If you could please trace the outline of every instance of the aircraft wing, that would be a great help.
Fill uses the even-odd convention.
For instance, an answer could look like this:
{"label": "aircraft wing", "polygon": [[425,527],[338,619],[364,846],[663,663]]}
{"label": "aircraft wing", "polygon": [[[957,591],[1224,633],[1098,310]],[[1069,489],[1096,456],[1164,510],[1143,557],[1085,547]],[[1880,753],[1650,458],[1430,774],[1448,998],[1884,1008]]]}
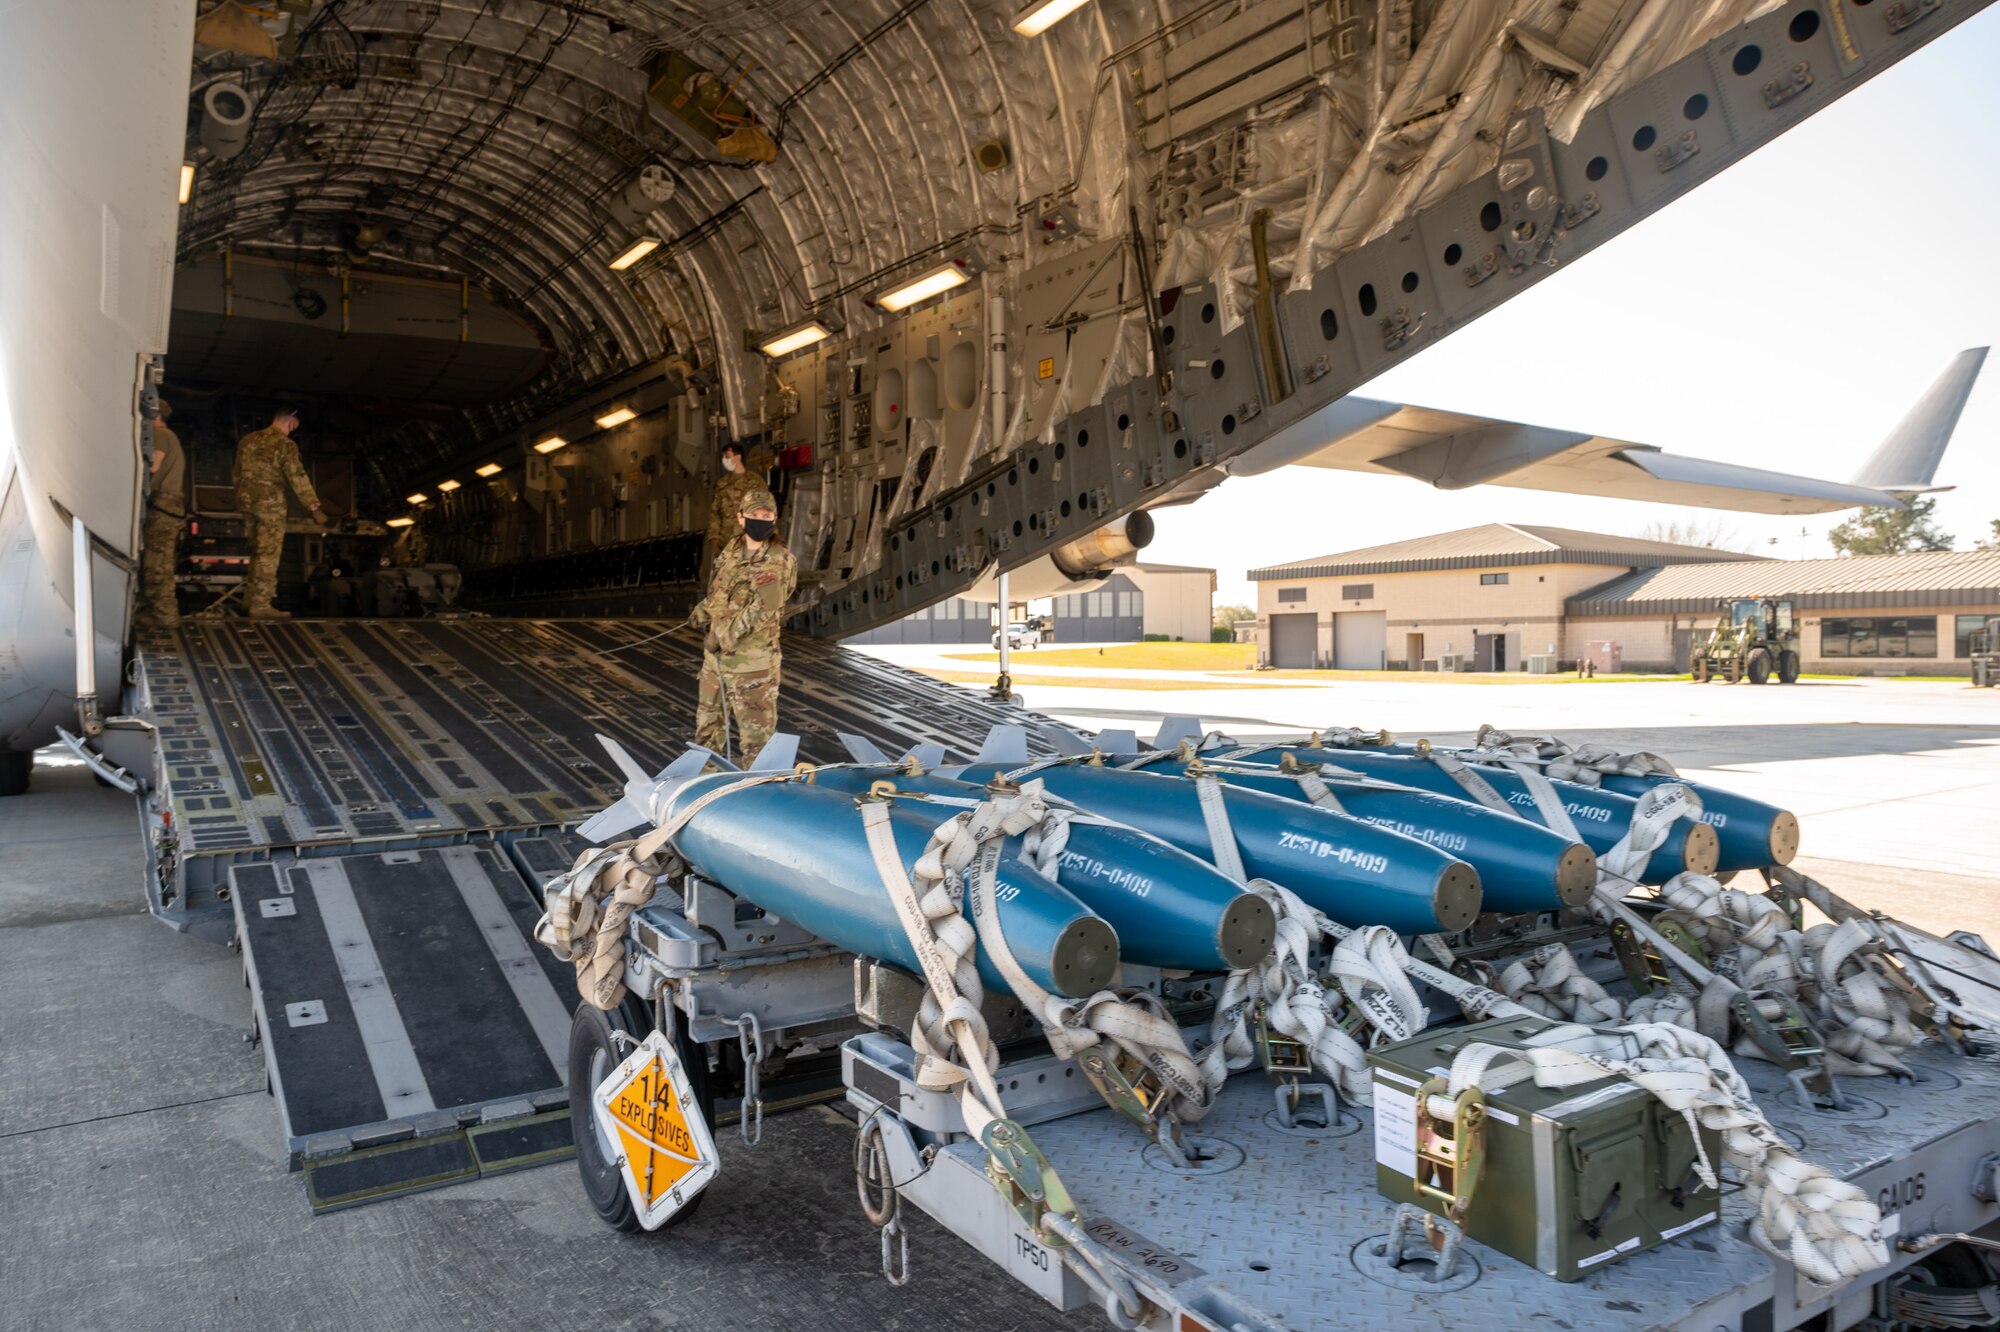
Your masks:
{"label": "aircraft wing", "polygon": [[1446,490],[1495,485],[1770,514],[1818,513],[1865,505],[1903,506],[1898,495],[1875,488],[1672,454],[1643,443],[1350,396],[1295,424],[1228,465],[1232,475],[1258,474],[1288,464],[1406,476]]}

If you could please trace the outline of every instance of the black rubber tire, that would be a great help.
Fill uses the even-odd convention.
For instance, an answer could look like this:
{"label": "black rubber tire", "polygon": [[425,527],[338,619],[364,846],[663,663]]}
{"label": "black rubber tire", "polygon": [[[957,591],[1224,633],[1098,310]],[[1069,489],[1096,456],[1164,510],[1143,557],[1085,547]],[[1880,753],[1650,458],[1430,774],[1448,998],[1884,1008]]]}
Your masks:
{"label": "black rubber tire", "polygon": [[1766,684],[1772,676],[1772,661],[1768,651],[1760,648],[1752,651],[1748,656],[1745,666],[1747,677],[1751,683],[1758,685]]}
{"label": "black rubber tire", "polygon": [[1706,658],[1696,660],[1691,673],[1693,682],[1698,683],[1708,683],[1711,678],[1711,672]]}
{"label": "black rubber tire", "polygon": [[33,751],[18,751],[0,748],[0,797],[18,796],[26,793],[29,788],[33,763]]}
{"label": "black rubber tire", "polygon": [[1781,683],[1787,685],[1796,683],[1800,674],[1800,660],[1797,652],[1786,650],[1780,657],[1778,667],[1778,678]]}
{"label": "black rubber tire", "polygon": [[[621,1232],[644,1233],[616,1160],[608,1155],[600,1138],[591,1106],[591,1091],[631,1050],[612,1038],[614,1029],[640,1040],[654,1029],[650,1011],[638,997],[629,995],[618,1010],[608,1013],[582,1002],[573,1015],[569,1052],[569,1077],[571,1120],[580,1180],[592,1208],[607,1225]],[[676,1020],[676,1043],[692,1082],[696,1100],[706,1120],[713,1125],[714,1111],[705,1051],[691,1050],[682,1026]],[[659,1229],[668,1230],[697,1214],[704,1194],[699,1194]]]}

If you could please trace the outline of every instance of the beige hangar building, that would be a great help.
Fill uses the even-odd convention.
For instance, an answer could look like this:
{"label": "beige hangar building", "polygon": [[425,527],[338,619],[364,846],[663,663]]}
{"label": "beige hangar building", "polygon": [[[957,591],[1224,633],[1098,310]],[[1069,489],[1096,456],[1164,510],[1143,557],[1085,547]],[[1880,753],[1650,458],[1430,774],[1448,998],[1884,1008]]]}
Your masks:
{"label": "beige hangar building", "polygon": [[1685,671],[1691,642],[1715,622],[1722,600],[1748,596],[1790,598],[1802,620],[1801,656],[1808,672],[1964,674],[1969,636],[2000,617],[2000,552],[1943,552],[1793,561],[1554,527],[1497,523],[1248,571],[1257,588],[1258,664],[1281,668],[1514,670],[1570,668],[1581,656],[1617,657],[1626,671]]}

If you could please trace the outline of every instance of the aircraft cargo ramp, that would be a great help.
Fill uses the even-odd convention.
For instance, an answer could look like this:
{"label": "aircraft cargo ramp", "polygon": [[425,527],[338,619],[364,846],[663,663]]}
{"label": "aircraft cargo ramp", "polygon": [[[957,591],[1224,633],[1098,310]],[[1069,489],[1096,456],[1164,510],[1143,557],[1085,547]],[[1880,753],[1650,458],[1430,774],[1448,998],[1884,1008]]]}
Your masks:
{"label": "aircraft cargo ramp", "polygon": [[[593,734],[611,735],[650,767],[663,766],[691,737],[701,640],[664,622],[467,619],[190,622],[142,641],[134,670],[140,713],[158,728],[161,809],[147,812],[153,913],[182,931],[242,947],[257,1031],[293,1165],[304,1168],[314,1208],[334,1207],[562,1157],[570,1152],[564,1056],[575,978],[531,939],[544,878],[567,867],[584,842],[564,830],[619,797]],[[895,750],[919,738],[955,745],[1021,714],[824,641],[788,639],[781,718],[811,760],[840,761],[838,730],[866,735]]]}

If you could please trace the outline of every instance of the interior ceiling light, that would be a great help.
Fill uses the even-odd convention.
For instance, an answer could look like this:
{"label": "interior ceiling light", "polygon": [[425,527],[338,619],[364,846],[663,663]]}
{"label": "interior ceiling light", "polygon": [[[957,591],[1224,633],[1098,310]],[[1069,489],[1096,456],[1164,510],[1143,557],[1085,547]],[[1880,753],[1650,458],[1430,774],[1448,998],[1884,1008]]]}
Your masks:
{"label": "interior ceiling light", "polygon": [[421,505],[428,502],[428,496],[420,492],[406,496],[406,502],[412,505]]}
{"label": "interior ceiling light", "polygon": [[475,475],[484,478],[491,477],[498,474],[504,470],[501,464],[495,463],[488,463],[475,468]]}
{"label": "interior ceiling light", "polygon": [[566,447],[568,441],[559,435],[551,435],[535,443],[533,447],[536,452],[543,454],[548,454]]}
{"label": "interior ceiling light", "polygon": [[386,520],[385,526],[393,528],[398,528],[412,526],[415,520],[407,515]]}
{"label": "interior ceiling light", "polygon": [[965,284],[969,279],[962,267],[955,261],[932,270],[911,281],[889,290],[877,298],[877,304],[890,311],[898,311]]}
{"label": "interior ceiling light", "polygon": [[1036,0],[1021,11],[1013,23],[1014,31],[1023,36],[1033,38],[1083,6],[1088,0]]}
{"label": "interior ceiling light", "polygon": [[819,320],[810,320],[775,335],[760,344],[760,349],[765,355],[776,358],[817,343],[830,336],[830,329]]}
{"label": "interior ceiling light", "polygon": [[193,161],[184,161],[180,168],[178,191],[178,201],[182,206],[189,202],[195,182],[196,166]]}
{"label": "interior ceiling light", "polygon": [[614,271],[625,271],[660,247],[662,242],[655,237],[642,235],[631,241],[610,263],[609,267]]}
{"label": "interior ceiling light", "polygon": [[636,419],[638,414],[628,407],[623,405],[610,408],[601,415],[595,417],[596,425],[601,429],[608,430]]}
{"label": "interior ceiling light", "polygon": [[436,487],[439,491],[448,493],[456,490],[461,487],[461,483],[454,479],[449,479],[438,482]]}

